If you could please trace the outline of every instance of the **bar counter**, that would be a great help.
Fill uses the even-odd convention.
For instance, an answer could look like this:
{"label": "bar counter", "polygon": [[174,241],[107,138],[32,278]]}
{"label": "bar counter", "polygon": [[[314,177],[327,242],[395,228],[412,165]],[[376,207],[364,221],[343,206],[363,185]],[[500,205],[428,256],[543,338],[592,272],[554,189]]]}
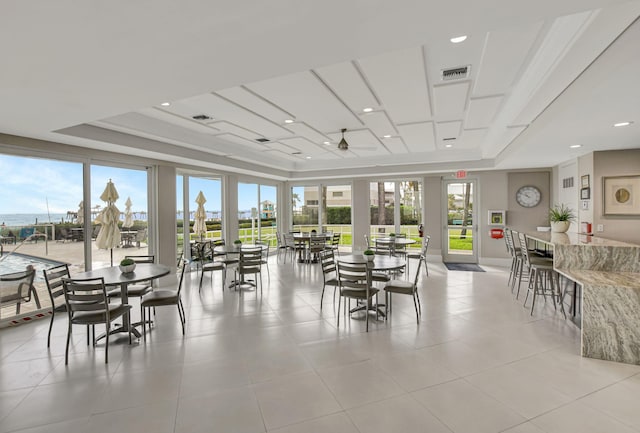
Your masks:
{"label": "bar counter", "polygon": [[532,232],[526,234],[530,239],[545,243],[553,248],[554,256],[554,268],[558,273],[575,282],[581,286],[582,324],[581,328],[582,342],[582,356],[640,365],[640,246],[623,242],[591,236],[569,233]]}

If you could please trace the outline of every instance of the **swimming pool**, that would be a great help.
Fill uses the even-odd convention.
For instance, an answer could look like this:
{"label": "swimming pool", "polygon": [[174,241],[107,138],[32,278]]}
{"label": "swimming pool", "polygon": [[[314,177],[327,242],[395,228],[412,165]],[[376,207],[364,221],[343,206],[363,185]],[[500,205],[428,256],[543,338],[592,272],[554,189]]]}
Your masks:
{"label": "swimming pool", "polygon": [[64,263],[56,261],[28,255],[17,253],[9,254],[5,254],[1,257],[8,256],[0,261],[0,274],[5,274],[24,271],[28,265],[32,265],[36,270],[34,281],[44,281],[43,270],[59,265]]}

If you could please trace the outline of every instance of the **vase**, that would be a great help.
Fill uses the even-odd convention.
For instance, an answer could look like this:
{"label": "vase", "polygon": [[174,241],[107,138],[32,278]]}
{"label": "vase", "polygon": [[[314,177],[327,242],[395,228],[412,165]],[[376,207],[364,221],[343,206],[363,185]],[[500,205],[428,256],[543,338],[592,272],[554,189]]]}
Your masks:
{"label": "vase", "polygon": [[366,259],[371,262],[374,261],[375,255],[365,255]]}
{"label": "vase", "polygon": [[552,221],[551,223],[550,221],[551,227],[551,231],[555,233],[563,233],[567,232],[570,226],[570,221]]}
{"label": "vase", "polygon": [[122,273],[130,273],[134,271],[136,267],[136,263],[132,263],[134,264],[122,266],[124,265],[119,265],[119,267]]}

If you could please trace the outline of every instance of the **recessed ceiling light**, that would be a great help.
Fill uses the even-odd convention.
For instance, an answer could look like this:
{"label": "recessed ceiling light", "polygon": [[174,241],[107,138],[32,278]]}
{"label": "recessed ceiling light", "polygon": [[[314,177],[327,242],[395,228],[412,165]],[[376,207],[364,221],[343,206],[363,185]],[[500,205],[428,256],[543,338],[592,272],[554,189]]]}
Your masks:
{"label": "recessed ceiling light", "polygon": [[466,40],[467,38],[467,36],[466,35],[462,35],[460,36],[451,38],[450,41],[455,44],[460,43]]}
{"label": "recessed ceiling light", "polygon": [[629,126],[629,125],[634,122],[627,121],[626,122],[622,122],[616,123],[612,126],[617,127]]}
{"label": "recessed ceiling light", "polygon": [[323,142],[323,144],[328,145],[332,144],[328,141],[324,141],[326,142]]}
{"label": "recessed ceiling light", "polygon": [[368,113],[373,111],[373,108],[369,107],[367,107],[363,109],[363,112]]}
{"label": "recessed ceiling light", "polygon": [[306,159],[310,159],[313,157],[309,156],[306,156]]}
{"label": "recessed ceiling light", "polygon": [[571,145],[570,148],[579,148],[583,146],[580,144],[574,144],[576,145]]}
{"label": "recessed ceiling light", "polygon": [[169,106],[171,105],[170,102],[165,102],[161,103],[161,106]]}
{"label": "recessed ceiling light", "polygon": [[294,123],[294,120],[290,119],[286,119],[285,121],[284,119],[284,123],[289,124]]}
{"label": "recessed ceiling light", "polygon": [[391,135],[384,135],[383,138],[391,138]]}
{"label": "recessed ceiling light", "polygon": [[445,144],[446,149],[447,148],[450,148],[454,146],[451,144]]}

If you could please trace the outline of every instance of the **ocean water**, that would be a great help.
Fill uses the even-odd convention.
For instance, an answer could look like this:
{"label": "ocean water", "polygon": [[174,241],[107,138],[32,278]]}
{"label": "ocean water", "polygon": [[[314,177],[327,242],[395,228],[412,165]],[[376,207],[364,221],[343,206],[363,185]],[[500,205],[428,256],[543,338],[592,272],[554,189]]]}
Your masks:
{"label": "ocean water", "polygon": [[67,214],[54,213],[48,214],[0,214],[0,224],[3,224],[8,227],[19,226],[26,226],[38,223],[46,223],[50,222],[55,223],[68,222]]}

